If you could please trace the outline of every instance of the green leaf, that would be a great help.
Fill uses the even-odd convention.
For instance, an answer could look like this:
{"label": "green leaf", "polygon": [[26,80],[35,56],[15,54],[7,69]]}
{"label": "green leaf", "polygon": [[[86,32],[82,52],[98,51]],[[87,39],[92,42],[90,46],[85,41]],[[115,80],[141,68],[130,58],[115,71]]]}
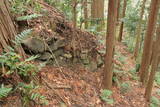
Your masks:
{"label": "green leaf", "polygon": [[11,92],[12,88],[8,88],[4,87],[3,83],[0,88],[0,98],[7,97],[10,92]]}
{"label": "green leaf", "polygon": [[114,102],[114,100],[110,98],[108,98],[112,95],[112,91],[108,90],[102,90],[102,91],[100,96],[102,100],[109,104],[113,104]]}
{"label": "green leaf", "polygon": [[17,45],[21,44],[23,40],[27,39],[30,35],[32,31],[32,29],[29,29],[25,30],[16,36],[14,41],[11,41]]}
{"label": "green leaf", "polygon": [[103,90],[102,92],[102,96],[108,97],[112,95],[112,91],[108,90]]}
{"label": "green leaf", "polygon": [[112,99],[106,99],[106,102],[109,104],[113,104],[114,102],[114,100]]}
{"label": "green leaf", "polygon": [[153,96],[151,98],[151,102],[150,106],[153,107],[159,107],[160,105],[160,101],[157,97]]}
{"label": "green leaf", "polygon": [[38,93],[32,93],[31,98],[33,100],[35,100],[40,97],[40,94]]}
{"label": "green leaf", "polygon": [[43,15],[39,14],[35,14],[37,13],[25,16],[18,17],[17,20],[18,21],[30,20],[34,18],[41,17]]}

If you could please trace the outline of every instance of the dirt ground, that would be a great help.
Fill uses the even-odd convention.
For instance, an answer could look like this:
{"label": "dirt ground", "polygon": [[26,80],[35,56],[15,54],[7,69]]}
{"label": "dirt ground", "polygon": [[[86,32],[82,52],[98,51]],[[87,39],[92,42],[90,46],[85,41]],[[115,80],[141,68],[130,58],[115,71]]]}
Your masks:
{"label": "dirt ground", "polygon": [[128,72],[135,67],[135,62],[133,58],[132,60],[132,54],[129,53],[126,49],[127,47],[120,43],[116,43],[116,50],[127,57],[126,64],[124,64],[122,68],[124,68],[125,71],[127,76],[123,76],[123,82],[128,82],[131,84],[131,88],[127,93],[123,94],[120,93],[120,89],[116,86],[113,87],[113,94],[114,104],[110,105],[107,104],[100,99],[100,95],[101,85],[102,76],[103,68],[100,69],[96,72],[91,72],[79,65],[72,65],[72,67],[65,67],[57,68],[50,66],[45,67],[42,71],[41,76],[42,74],[42,82],[45,86],[39,91],[43,94],[46,95],[49,101],[49,103],[48,107],[77,107],[147,107],[147,104],[143,96],[144,96],[144,89],[141,85],[138,80],[133,80]]}

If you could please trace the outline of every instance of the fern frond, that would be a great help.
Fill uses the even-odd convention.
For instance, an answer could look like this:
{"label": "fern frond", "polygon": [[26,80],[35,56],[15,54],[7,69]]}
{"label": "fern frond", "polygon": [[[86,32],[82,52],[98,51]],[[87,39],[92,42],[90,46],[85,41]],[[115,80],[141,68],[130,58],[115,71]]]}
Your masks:
{"label": "fern frond", "polygon": [[20,45],[21,44],[23,40],[27,39],[29,37],[32,30],[33,29],[29,29],[25,30],[16,36],[14,41],[12,42],[15,43],[16,45]]}
{"label": "fern frond", "polygon": [[38,14],[34,13],[36,14],[34,14],[23,16],[18,17],[17,20],[18,21],[30,20],[35,18],[43,16],[44,15]]}
{"label": "fern frond", "polygon": [[40,103],[47,105],[48,103],[48,101],[45,96],[42,95],[38,93],[32,93],[30,98],[32,99],[30,100],[39,101],[40,101]]}
{"label": "fern frond", "polygon": [[33,100],[37,100],[35,99],[40,98],[41,95],[38,93],[32,93],[31,95],[31,99]]}
{"label": "fern frond", "polygon": [[3,83],[0,88],[0,98],[7,97],[10,92],[12,89],[13,88],[8,88],[4,87]]}
{"label": "fern frond", "polygon": [[24,60],[26,61],[23,62],[29,62],[34,60],[39,57],[37,54],[36,56],[32,56]]}

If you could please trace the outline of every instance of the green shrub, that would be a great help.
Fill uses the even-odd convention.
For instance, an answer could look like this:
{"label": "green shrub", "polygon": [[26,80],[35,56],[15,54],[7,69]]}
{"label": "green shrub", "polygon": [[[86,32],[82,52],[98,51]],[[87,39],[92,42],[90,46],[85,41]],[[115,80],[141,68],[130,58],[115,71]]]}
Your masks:
{"label": "green shrub", "polygon": [[115,76],[113,76],[112,80],[116,85],[117,86],[119,87],[120,85],[119,79]]}
{"label": "green shrub", "polygon": [[44,105],[48,104],[48,101],[47,101],[45,96],[43,96],[37,92],[36,91],[39,87],[40,86],[36,86],[33,82],[30,82],[30,84],[20,83],[18,84],[17,89],[18,89],[22,92],[21,93],[22,98],[23,106],[29,105],[31,101],[32,102],[36,102],[36,104],[46,104]]}
{"label": "green shrub", "polygon": [[4,87],[3,83],[0,88],[0,99],[8,96],[9,93],[11,92],[12,88],[10,88]]}
{"label": "green shrub", "polygon": [[[42,64],[36,65],[32,63],[33,60],[39,56],[32,56],[22,61],[22,57],[18,54],[17,54],[13,48],[9,47],[10,51],[8,52],[3,52],[1,56],[0,54],[0,79],[3,78],[5,78],[5,82],[8,79],[12,79],[14,77],[19,79],[17,81],[13,81],[8,85],[14,86],[14,87],[8,88],[9,87],[4,87],[4,85],[3,84],[0,88],[0,98],[2,98],[7,97],[10,93],[12,89],[14,93],[15,92],[17,91],[21,93],[23,104],[25,106],[31,102],[31,101],[35,103],[36,104],[47,104],[47,101],[44,96],[40,95],[39,93],[35,93],[35,89],[39,88],[32,82],[32,80],[33,78],[45,64],[46,63]],[[31,31],[32,30],[25,30],[25,31],[18,35],[16,37],[14,41],[15,45],[15,47],[21,44],[22,40],[26,39]],[[17,83],[20,78],[22,80],[21,83]],[[15,88],[15,86],[16,86],[18,87]],[[27,83],[29,84],[26,84]]]}
{"label": "green shrub", "polygon": [[15,72],[20,75],[26,76],[30,76],[35,75],[39,68],[38,68],[39,66],[32,64],[28,63],[31,61],[35,59],[36,57],[37,59],[37,56],[33,56],[29,58],[24,61],[21,61],[21,56],[20,56],[13,51],[9,51],[11,52],[3,53],[0,57],[0,66],[1,68],[5,67],[5,71],[0,72],[1,75],[0,76],[11,75]]}
{"label": "green shrub", "polygon": [[120,93],[123,94],[127,93],[131,88],[130,84],[126,82],[124,84],[123,82],[120,86]]}
{"label": "green shrub", "polygon": [[110,98],[112,94],[112,91],[108,90],[102,90],[101,93],[100,98],[104,101],[109,104],[113,104],[114,102],[114,100]]}
{"label": "green shrub", "polygon": [[[35,104],[46,104],[47,101],[44,96],[43,96],[38,93],[34,93],[35,89],[39,88],[31,81],[33,76],[35,76],[38,72],[40,68],[41,68],[43,64],[38,66],[34,64],[31,64],[31,61],[38,57],[37,56],[33,56],[23,61],[19,60],[22,58],[20,56],[13,51],[9,51],[11,52],[4,53],[4,54],[0,56],[0,68],[5,69],[5,70],[0,71],[0,78],[10,77],[11,78],[16,75],[17,75],[22,79],[24,83],[19,83],[18,86],[19,87],[13,88],[14,92],[18,91],[22,93],[22,97],[23,105],[26,105],[30,103],[32,101],[37,103]],[[11,88],[7,88],[2,85],[0,89],[0,98],[2,98],[7,97],[10,92],[13,89]],[[14,82],[13,80],[13,84],[15,84]],[[26,81],[28,84],[25,83]],[[10,78],[5,78],[8,79]]]}
{"label": "green shrub", "polygon": [[157,97],[153,96],[151,98],[150,107],[160,107],[160,101]]}

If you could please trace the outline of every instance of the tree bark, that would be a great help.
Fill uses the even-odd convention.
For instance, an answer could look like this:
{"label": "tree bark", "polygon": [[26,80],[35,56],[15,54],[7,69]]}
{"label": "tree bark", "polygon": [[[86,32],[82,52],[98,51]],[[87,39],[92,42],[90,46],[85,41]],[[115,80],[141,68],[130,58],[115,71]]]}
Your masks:
{"label": "tree bark", "polygon": [[158,66],[160,63],[160,50],[159,52],[159,56],[158,61]]}
{"label": "tree bark", "polygon": [[140,47],[141,31],[142,29],[142,22],[144,13],[145,5],[147,0],[143,0],[141,9],[139,23],[138,24],[137,31],[136,36],[137,34],[136,41],[134,52],[134,57],[137,58],[139,49]]}
{"label": "tree bark", "polygon": [[0,43],[3,49],[8,52],[9,51],[8,46],[11,45],[11,41],[14,37],[15,34],[16,36],[16,30],[14,26],[10,16],[10,12],[8,6],[8,2],[5,0],[1,0],[0,3]]}
{"label": "tree bark", "polygon": [[156,24],[158,12],[159,8],[160,0],[152,0],[151,3],[149,18],[148,18],[149,20],[148,21],[147,30],[145,36],[144,45],[142,58],[140,70],[140,78],[142,82],[142,83],[144,86],[146,82],[148,77],[148,72],[149,74],[148,70],[150,62],[152,49],[152,45],[154,34]]}
{"label": "tree bark", "polygon": [[[118,40],[120,43],[122,40],[123,33],[124,21],[122,21],[120,26],[120,30]],[[125,16],[126,9],[127,5],[127,0],[124,0],[123,8],[122,17],[123,19]]]}
{"label": "tree bark", "polygon": [[89,28],[88,27],[88,0],[85,0],[84,3],[84,19],[85,29]]}
{"label": "tree bark", "polygon": [[103,27],[102,29],[104,21],[103,18],[104,20],[104,0],[93,0],[91,6],[91,18],[93,19],[92,24],[93,26],[97,26],[98,24],[99,28],[98,26],[97,31],[102,31]]}
{"label": "tree bark", "polygon": [[151,97],[151,94],[153,86],[155,76],[157,68],[158,68],[158,59],[160,55],[159,53],[160,51],[160,25],[157,30],[157,37],[154,47],[154,51],[153,55],[152,66],[150,75],[149,79],[145,92],[145,96],[147,101],[149,101]]}
{"label": "tree bark", "polygon": [[102,87],[105,89],[111,89],[112,87],[112,79],[113,71],[112,73],[113,67],[114,51],[115,42],[115,38],[116,24],[116,16],[117,12],[116,14],[117,8],[116,10],[117,5],[116,7],[116,1],[118,0],[109,0],[108,9],[107,29],[106,42],[106,50],[105,61],[104,76],[102,83]]}
{"label": "tree bark", "polygon": [[[10,51],[8,47],[9,46],[13,45],[14,44],[10,41],[15,39],[13,38],[15,37],[17,33],[15,27],[11,18],[9,8],[9,4],[8,0],[0,0],[0,45],[1,45],[0,47],[4,49],[4,51],[8,52]],[[16,49],[20,55],[24,58],[25,58],[25,55],[23,49],[22,50],[21,46],[17,47]]]}
{"label": "tree bark", "polygon": [[117,22],[119,22],[120,10],[120,6],[121,0],[117,0]]}
{"label": "tree bark", "polygon": [[73,17],[72,17],[74,29],[77,25],[77,9],[76,11],[77,4],[77,0],[72,0],[72,13]]}

